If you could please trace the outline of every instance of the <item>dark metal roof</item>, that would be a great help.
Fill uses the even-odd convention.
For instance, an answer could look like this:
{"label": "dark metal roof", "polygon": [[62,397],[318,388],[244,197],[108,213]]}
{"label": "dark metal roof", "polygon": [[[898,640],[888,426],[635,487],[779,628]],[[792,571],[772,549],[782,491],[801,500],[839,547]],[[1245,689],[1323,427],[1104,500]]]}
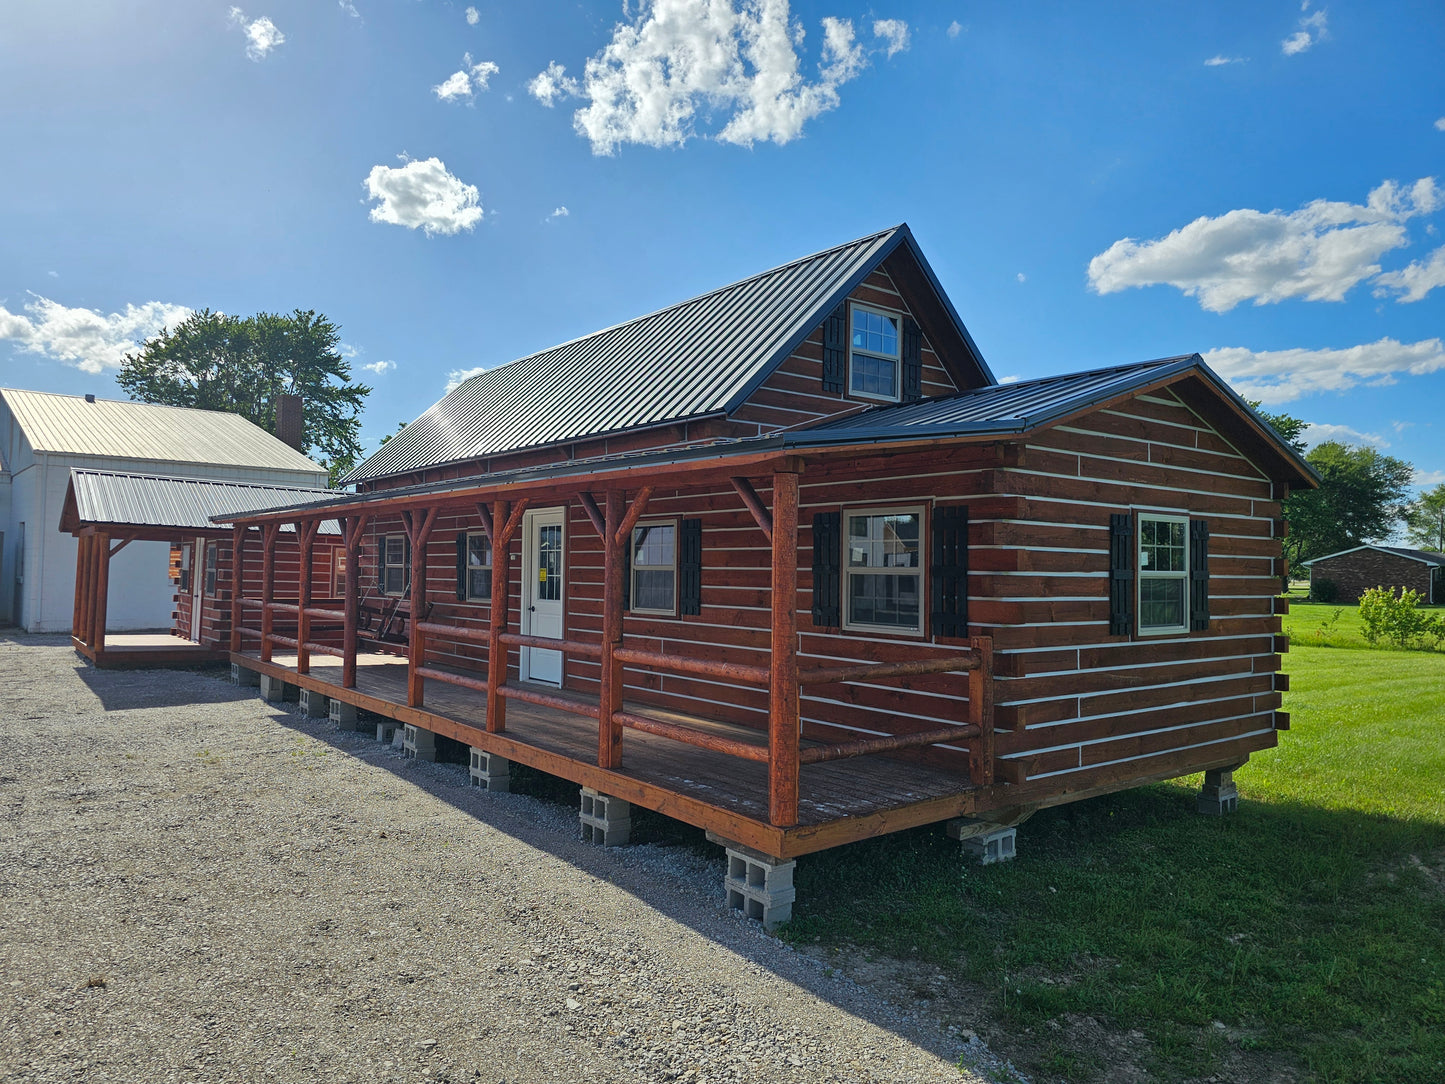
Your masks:
{"label": "dark metal roof", "polygon": [[[639,470],[765,453],[934,439],[1024,435],[1118,397],[1153,386],[1197,376],[1252,417],[1260,438],[1312,485],[1319,477],[1297,452],[1257,415],[1196,354],[992,387],[901,405],[882,407],[817,426],[760,437],[563,462],[497,472],[481,476],[394,488],[291,506],[300,511],[329,507],[362,508],[371,503],[524,483],[583,477],[623,468]],[[241,512],[232,512],[222,520],[247,518]]]}
{"label": "dark metal roof", "polygon": [[[70,475],[70,494],[74,496],[76,518],[79,524],[159,528],[194,528],[198,530],[215,530],[212,517],[244,510],[308,503],[331,491],[201,479],[152,476],[72,468]],[[339,525],[334,520],[323,523],[321,533],[340,534]]]}
{"label": "dark metal roof", "polygon": [[1437,552],[1401,547],[1387,546],[1375,544],[1364,544],[1346,550],[1318,557],[1301,563],[1305,566],[1311,566],[1317,562],[1354,553],[1363,550],[1374,550],[1392,554],[1439,567],[1445,567],[1445,554]]}
{"label": "dark metal roof", "polygon": [[737,408],[840,302],[900,244],[907,245],[989,384],[994,380],[904,224],[740,281],[693,299],[470,377],[355,468],[343,484],[530,448],[691,419],[723,415]]}

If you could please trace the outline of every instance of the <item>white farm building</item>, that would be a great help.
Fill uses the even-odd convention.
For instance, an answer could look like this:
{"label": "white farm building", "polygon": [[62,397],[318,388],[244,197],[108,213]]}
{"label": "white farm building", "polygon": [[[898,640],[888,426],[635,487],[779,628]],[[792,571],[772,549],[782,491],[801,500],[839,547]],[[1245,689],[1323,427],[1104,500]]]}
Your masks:
{"label": "white farm building", "polygon": [[[327,471],[299,452],[238,415],[222,412],[0,388],[0,625],[17,625],[31,632],[66,632],[72,627],[78,539],[58,529],[71,468],[324,489],[327,484]],[[138,541],[117,554],[110,570],[108,627],[113,630],[163,629],[170,626],[173,590],[169,579],[167,543]]]}

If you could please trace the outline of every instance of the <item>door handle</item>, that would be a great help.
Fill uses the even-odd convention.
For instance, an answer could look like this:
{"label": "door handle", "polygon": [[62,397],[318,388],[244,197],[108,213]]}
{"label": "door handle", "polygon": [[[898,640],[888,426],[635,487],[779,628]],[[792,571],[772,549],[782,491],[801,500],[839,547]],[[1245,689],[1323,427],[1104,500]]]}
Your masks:
{"label": "door handle", "polygon": [[528,608],[529,612],[535,612],[535,606],[529,606]]}

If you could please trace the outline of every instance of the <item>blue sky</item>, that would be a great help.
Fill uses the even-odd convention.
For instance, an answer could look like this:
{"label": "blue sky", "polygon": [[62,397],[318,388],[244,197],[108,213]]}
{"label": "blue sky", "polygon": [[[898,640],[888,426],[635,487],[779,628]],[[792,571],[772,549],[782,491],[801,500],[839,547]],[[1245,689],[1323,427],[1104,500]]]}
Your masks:
{"label": "blue sky", "polygon": [[1418,466],[1421,482],[1445,482],[1445,345],[1445,6],[1431,3],[1011,4],[658,0],[654,4],[520,4],[495,0],[180,0],[11,0],[0,26],[0,145],[7,151],[0,210],[0,385],[120,397],[113,369],[127,346],[195,307],[238,313],[313,308],[336,320],[373,395],[363,425],[369,445],[440,398],[452,374],[517,357],[897,222],[907,220],[996,374],[1024,378],[1200,350],[1245,393],[1317,424],[1315,435],[1366,439]]}

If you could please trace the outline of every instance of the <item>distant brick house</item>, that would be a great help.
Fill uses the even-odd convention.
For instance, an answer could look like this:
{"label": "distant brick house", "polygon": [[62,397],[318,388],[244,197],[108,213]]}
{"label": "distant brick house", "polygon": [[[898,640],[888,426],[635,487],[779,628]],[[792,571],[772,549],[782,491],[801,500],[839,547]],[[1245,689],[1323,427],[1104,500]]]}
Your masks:
{"label": "distant brick house", "polygon": [[1366,545],[1304,562],[1310,570],[1312,595],[1320,581],[1332,581],[1338,588],[1337,601],[1356,602],[1364,591],[1377,586],[1416,590],[1426,604],[1445,603],[1445,554],[1413,549],[1375,545]]}

